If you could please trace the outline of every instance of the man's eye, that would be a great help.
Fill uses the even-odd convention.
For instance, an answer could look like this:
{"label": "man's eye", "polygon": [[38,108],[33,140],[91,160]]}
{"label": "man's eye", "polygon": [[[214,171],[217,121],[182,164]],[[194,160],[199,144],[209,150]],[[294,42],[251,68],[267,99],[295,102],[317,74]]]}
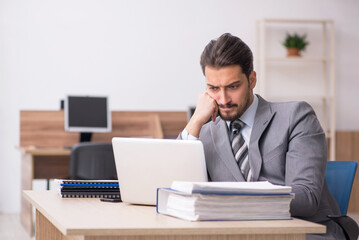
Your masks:
{"label": "man's eye", "polygon": [[240,86],[238,85],[233,85],[228,87],[231,89],[236,89]]}
{"label": "man's eye", "polygon": [[214,90],[214,91],[219,89],[217,88],[219,87],[210,87],[210,90]]}

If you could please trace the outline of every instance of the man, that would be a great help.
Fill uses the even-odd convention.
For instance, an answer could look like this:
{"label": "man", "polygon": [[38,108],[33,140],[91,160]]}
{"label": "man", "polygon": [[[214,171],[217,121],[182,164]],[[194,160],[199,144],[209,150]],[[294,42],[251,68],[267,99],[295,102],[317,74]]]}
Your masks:
{"label": "man", "polygon": [[[248,46],[240,39],[227,33],[212,41],[205,47],[201,57],[201,66],[206,79],[206,92],[202,93],[199,97],[195,112],[184,130],[179,136],[180,139],[198,139],[203,142],[208,173],[210,181],[268,181],[274,184],[291,186],[295,196],[291,203],[290,210],[292,216],[327,225],[327,233],[323,235],[308,235],[307,239],[345,239],[342,229],[333,221],[329,219],[326,215],[339,215],[340,211],[338,205],[326,186],[325,179],[325,174],[327,155],[326,137],[312,108],[305,102],[270,103],[258,95],[253,95],[253,90],[256,85],[256,74],[253,70],[253,58],[252,53]],[[206,123],[211,117],[212,121]]]}

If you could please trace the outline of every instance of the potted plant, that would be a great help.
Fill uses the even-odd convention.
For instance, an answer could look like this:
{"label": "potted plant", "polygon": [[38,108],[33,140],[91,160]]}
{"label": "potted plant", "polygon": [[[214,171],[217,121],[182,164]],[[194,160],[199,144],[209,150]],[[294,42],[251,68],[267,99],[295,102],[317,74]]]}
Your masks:
{"label": "potted plant", "polygon": [[310,43],[306,41],[306,34],[305,34],[301,36],[296,33],[295,33],[292,35],[287,33],[286,37],[282,44],[287,48],[287,56],[300,56],[300,52],[305,50],[307,45]]}

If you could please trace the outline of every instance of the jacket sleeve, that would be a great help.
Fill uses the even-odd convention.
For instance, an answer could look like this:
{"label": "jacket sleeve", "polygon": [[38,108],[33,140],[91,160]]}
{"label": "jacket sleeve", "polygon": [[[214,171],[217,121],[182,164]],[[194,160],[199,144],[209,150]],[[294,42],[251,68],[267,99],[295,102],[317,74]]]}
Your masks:
{"label": "jacket sleeve", "polygon": [[286,185],[291,185],[296,198],[292,200],[290,210],[292,216],[307,217],[316,213],[320,203],[323,189],[328,151],[325,134],[311,106],[304,102],[300,102],[294,109],[289,119],[290,123],[288,145],[288,149],[286,154],[285,181]]}

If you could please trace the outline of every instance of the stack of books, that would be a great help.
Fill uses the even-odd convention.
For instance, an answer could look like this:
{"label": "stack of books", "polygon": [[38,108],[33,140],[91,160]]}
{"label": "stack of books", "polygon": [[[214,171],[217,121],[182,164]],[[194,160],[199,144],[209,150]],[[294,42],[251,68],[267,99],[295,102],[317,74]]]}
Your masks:
{"label": "stack of books", "polygon": [[274,185],[268,182],[178,182],[174,181],[170,188],[159,188],[157,191],[157,212],[163,214],[191,221],[204,220],[262,220],[291,219],[289,210],[291,201],[294,197],[291,186],[284,186]]}
{"label": "stack of books", "polygon": [[57,185],[58,193],[64,198],[120,198],[120,194],[119,185],[117,180],[75,180],[55,179],[55,184]]}

